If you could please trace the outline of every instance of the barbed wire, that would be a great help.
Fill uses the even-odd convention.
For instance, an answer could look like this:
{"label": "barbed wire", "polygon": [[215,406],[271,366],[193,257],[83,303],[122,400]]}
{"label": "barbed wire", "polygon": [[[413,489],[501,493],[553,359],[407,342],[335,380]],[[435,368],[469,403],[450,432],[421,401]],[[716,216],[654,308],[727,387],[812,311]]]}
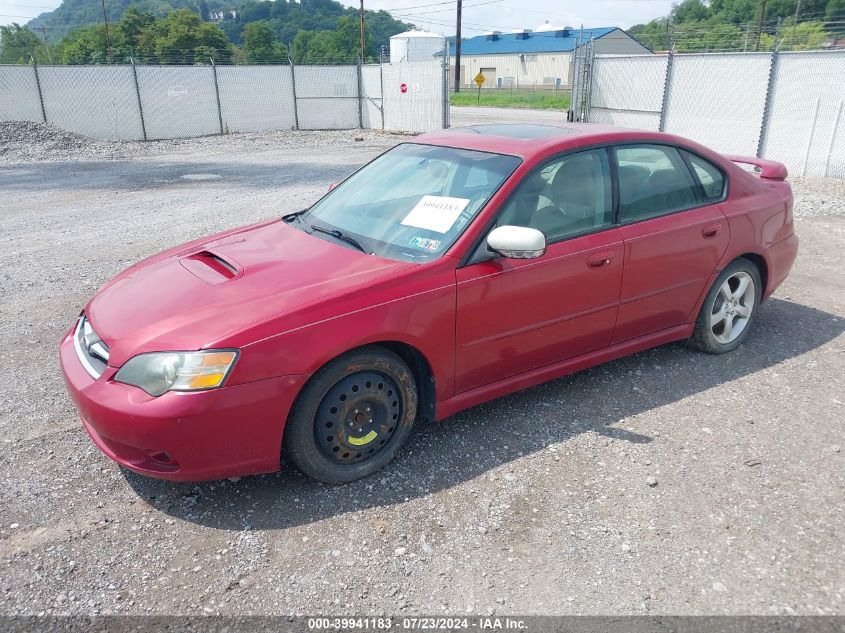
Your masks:
{"label": "barbed wire", "polygon": [[[206,57],[192,61],[187,61],[174,57],[166,59],[161,58],[157,61],[139,59],[121,55],[113,55],[113,59],[110,63],[105,60],[99,61],[88,61],[80,63],[38,63],[38,67],[87,66],[125,66],[133,63],[137,66],[183,66],[192,67],[211,66],[212,58]],[[214,58],[214,62],[218,67],[227,66],[281,66],[285,67],[294,66],[356,66],[357,62],[348,58],[321,58],[302,61],[283,59],[256,61],[230,61]],[[361,66],[375,66],[381,63],[377,58],[367,58]],[[22,61],[24,62],[0,64],[0,66],[15,66],[30,65],[32,61]]]}

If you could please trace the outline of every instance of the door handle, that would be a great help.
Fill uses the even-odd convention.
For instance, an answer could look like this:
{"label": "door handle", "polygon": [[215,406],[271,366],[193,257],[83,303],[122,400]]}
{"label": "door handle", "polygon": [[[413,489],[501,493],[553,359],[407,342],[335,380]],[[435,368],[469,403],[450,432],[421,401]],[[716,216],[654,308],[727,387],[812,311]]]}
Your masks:
{"label": "door handle", "polygon": [[610,264],[613,258],[613,253],[608,251],[594,254],[588,257],[587,262],[590,268],[596,269]]}
{"label": "door handle", "polygon": [[721,223],[715,223],[710,225],[705,226],[702,230],[702,236],[707,239],[715,238],[720,232],[722,227]]}

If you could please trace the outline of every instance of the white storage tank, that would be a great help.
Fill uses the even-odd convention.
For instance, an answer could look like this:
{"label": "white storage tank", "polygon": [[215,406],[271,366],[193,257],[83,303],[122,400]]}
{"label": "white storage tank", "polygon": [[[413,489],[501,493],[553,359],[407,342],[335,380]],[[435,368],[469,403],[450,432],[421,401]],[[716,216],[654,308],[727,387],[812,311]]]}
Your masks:
{"label": "white storage tank", "polygon": [[390,63],[431,61],[435,54],[444,50],[446,42],[444,36],[429,32],[412,30],[392,36],[390,40]]}

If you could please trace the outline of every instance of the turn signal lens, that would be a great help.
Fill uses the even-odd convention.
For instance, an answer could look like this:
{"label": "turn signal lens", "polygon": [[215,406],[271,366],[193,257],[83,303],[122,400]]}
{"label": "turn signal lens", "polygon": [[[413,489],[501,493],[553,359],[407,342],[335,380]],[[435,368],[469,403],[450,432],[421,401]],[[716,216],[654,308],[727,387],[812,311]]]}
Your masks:
{"label": "turn signal lens", "polygon": [[197,375],[191,378],[187,386],[192,389],[198,389],[211,388],[219,386],[226,372],[219,372],[217,373],[207,374],[201,375]]}
{"label": "turn signal lens", "polygon": [[117,373],[113,380],[141,388],[152,396],[159,396],[169,391],[188,391],[209,389],[221,387],[230,373],[238,355],[237,351],[215,351],[194,352],[170,352],[141,354],[130,359]]}

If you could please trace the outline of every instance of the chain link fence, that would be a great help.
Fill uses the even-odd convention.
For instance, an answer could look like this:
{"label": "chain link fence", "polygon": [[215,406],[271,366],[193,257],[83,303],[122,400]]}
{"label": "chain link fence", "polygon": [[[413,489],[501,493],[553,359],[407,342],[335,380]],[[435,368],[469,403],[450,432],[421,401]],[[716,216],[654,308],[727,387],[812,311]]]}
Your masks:
{"label": "chain link fence", "polygon": [[387,129],[405,130],[417,127],[429,130],[447,127],[449,114],[447,74],[441,61],[427,62],[406,62],[384,66],[383,82],[385,87],[384,96],[384,104],[385,120]]}
{"label": "chain link fence", "polygon": [[845,112],[842,107],[845,100],[845,50],[837,53],[817,52],[784,53],[777,55],[772,68],[767,118],[761,130],[760,155],[775,158],[786,164],[797,173],[845,178]]}
{"label": "chain link fence", "polygon": [[[591,122],[656,131],[660,126],[661,115],[668,60],[666,56],[646,55],[648,56],[618,57],[596,56],[593,62],[593,68],[590,80],[591,84],[591,106],[588,117]],[[620,78],[629,78],[621,82]]]}
{"label": "chain link fence", "polygon": [[[134,84],[132,66],[100,66],[78,67],[74,73],[66,73],[62,67],[45,66],[37,68],[44,112],[54,126],[86,135],[120,139],[142,138],[143,134],[141,120],[138,114],[138,99]],[[30,93],[30,102],[39,97]]]}
{"label": "chain link fence", "polygon": [[361,86],[364,97],[362,113],[363,127],[385,129],[385,123],[383,97],[383,88],[384,74],[382,65],[363,65],[361,69]]}
{"label": "chain link fence", "polygon": [[[229,66],[103,65],[81,66],[0,65],[0,121],[15,120],[43,122],[97,139],[144,140],[192,137],[237,132],[285,130],[374,128],[413,133],[424,132],[448,127],[447,75],[440,60],[427,62],[363,65],[247,65]],[[387,84],[391,98],[383,97]]]}
{"label": "chain link fence", "polygon": [[43,102],[40,98],[39,75],[35,67],[15,66],[0,67],[0,112],[3,120],[38,121],[44,121],[43,108]]}
{"label": "chain link fence", "polygon": [[706,55],[674,55],[664,115],[665,131],[691,138],[707,146],[728,154],[755,155],[764,113],[771,54],[763,53],[722,53]]}
{"label": "chain link fence", "polygon": [[783,162],[793,174],[845,178],[845,71],[845,51],[779,52],[763,53],[725,53],[628,56],[595,56],[587,85],[589,106],[583,120],[605,124],[667,132],[690,138],[723,153],[764,157]]}
{"label": "chain link fence", "polygon": [[[294,99],[293,66],[266,65],[237,67],[229,66],[217,66],[217,80],[224,132],[259,132],[269,130],[297,129],[299,124],[295,115],[296,109]],[[244,85],[250,86],[250,90],[243,90]]]}

